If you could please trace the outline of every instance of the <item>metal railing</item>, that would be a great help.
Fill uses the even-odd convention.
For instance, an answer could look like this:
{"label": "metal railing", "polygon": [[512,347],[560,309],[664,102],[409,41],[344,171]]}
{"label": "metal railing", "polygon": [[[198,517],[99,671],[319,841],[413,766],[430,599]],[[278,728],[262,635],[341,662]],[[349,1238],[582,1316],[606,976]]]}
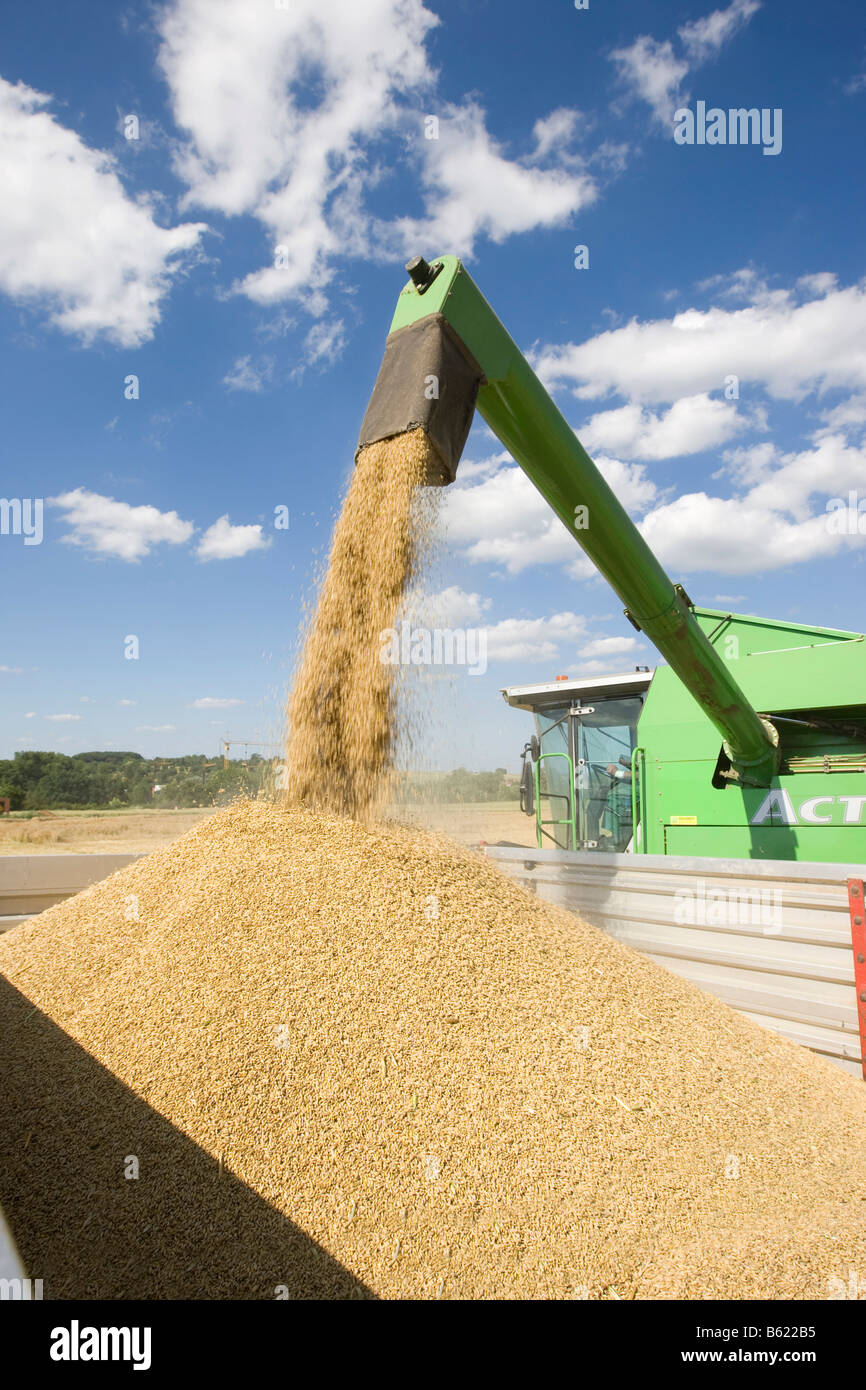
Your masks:
{"label": "metal railing", "polygon": [[757,1022],[861,1075],[862,1050],[848,882],[864,880],[864,865],[723,859],[590,851],[537,850],[488,846],[485,854],[540,897],[571,910],[610,935],[706,990]]}
{"label": "metal railing", "polygon": [[0,855],[0,933],[91,885],[139,858],[139,854],[104,853],[90,854]]}

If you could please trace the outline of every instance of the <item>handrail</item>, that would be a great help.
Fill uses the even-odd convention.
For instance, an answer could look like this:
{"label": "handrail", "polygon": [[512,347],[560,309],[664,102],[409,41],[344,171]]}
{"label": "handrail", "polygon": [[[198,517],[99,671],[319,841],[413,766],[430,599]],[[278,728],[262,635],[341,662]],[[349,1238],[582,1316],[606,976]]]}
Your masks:
{"label": "handrail", "polygon": [[[537,836],[537,848],[542,849],[542,834],[547,833],[548,837],[555,840],[555,836],[543,831],[543,825],[569,825],[571,829],[569,849],[576,849],[576,832],[574,798],[574,764],[570,755],[563,752],[540,753],[535,765],[536,816]],[[559,819],[541,820],[540,764],[544,758],[561,757],[565,758],[569,766],[569,781],[570,793],[567,799],[570,807],[570,817]],[[548,799],[563,798],[563,793],[547,792]]]}
{"label": "handrail", "polygon": [[643,845],[644,836],[639,834],[641,827],[641,812],[645,813],[645,800],[642,781],[645,757],[645,750],[641,747],[636,745],[632,751],[631,760],[631,792],[632,814],[632,853],[645,853]]}

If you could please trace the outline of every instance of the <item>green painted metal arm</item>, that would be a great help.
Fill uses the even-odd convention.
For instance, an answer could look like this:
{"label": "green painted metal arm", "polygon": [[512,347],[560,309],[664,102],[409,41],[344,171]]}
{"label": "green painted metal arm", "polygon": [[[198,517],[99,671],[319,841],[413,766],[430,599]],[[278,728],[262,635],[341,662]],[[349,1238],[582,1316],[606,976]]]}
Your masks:
{"label": "green painted metal arm", "polygon": [[632,622],[651,639],[721,734],[733,771],[746,783],[767,785],[778,769],[778,737],[774,728],[753,709],[727,666],[701,630],[682,587],[674,585],[527,362],[457,257],[443,256],[432,263],[436,275],[420,286],[410,282],[400,294],[391,326],[392,334],[432,315],[442,315],[485,374],[477,396],[477,409],[620,597]]}

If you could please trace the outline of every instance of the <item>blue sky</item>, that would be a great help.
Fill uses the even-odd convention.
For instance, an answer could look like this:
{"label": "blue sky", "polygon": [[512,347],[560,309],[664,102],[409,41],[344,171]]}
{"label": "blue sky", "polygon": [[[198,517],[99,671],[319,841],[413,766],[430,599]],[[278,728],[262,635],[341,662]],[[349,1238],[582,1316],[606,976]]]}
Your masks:
{"label": "blue sky", "polygon": [[[464,260],[669,569],[698,603],[862,631],[866,510],[866,305],[863,166],[866,30],[860,9],[840,0],[669,4],[490,0],[180,0],[158,7],[49,2],[5,6],[0,85],[0,323],[3,498],[45,500],[42,543],[1,533],[0,757],[24,748],[133,748],[149,756],[214,750],[222,735],[276,740],[301,619],[322,562],[408,254],[454,251]],[[527,719],[503,706],[501,685],[652,664],[652,653],[521,474],[479,422],[455,485],[442,500],[443,547],[431,582],[443,621],[487,630],[489,671],[442,682],[440,722],[424,757],[443,766],[515,766]],[[754,144],[677,144],[673,113],[698,104],[782,112],[778,154]],[[827,502],[855,494],[846,531],[828,524]],[[589,268],[575,269],[574,246],[589,247]],[[427,116],[439,118],[439,139],[424,139]],[[274,528],[277,507],[289,508],[289,529]],[[138,637],[138,660],[124,657],[128,636]],[[138,377],[138,400],[124,396],[129,376]]]}

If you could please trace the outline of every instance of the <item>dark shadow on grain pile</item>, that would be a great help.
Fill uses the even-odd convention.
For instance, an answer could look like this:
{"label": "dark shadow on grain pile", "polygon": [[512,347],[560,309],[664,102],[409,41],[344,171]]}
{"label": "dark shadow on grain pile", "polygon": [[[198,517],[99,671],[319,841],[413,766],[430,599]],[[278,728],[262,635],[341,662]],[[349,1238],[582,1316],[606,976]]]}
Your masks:
{"label": "dark shadow on grain pile", "polygon": [[[298,1227],[226,1170],[220,1178],[217,1162],[142,1101],[8,983],[0,977],[0,1198],[29,1276],[43,1279],[45,1299],[274,1299],[277,1285],[287,1285],[290,1297],[300,1299],[372,1298],[373,1294]],[[140,1160],[139,1180],[123,1177],[124,1157],[133,1154]]]}

